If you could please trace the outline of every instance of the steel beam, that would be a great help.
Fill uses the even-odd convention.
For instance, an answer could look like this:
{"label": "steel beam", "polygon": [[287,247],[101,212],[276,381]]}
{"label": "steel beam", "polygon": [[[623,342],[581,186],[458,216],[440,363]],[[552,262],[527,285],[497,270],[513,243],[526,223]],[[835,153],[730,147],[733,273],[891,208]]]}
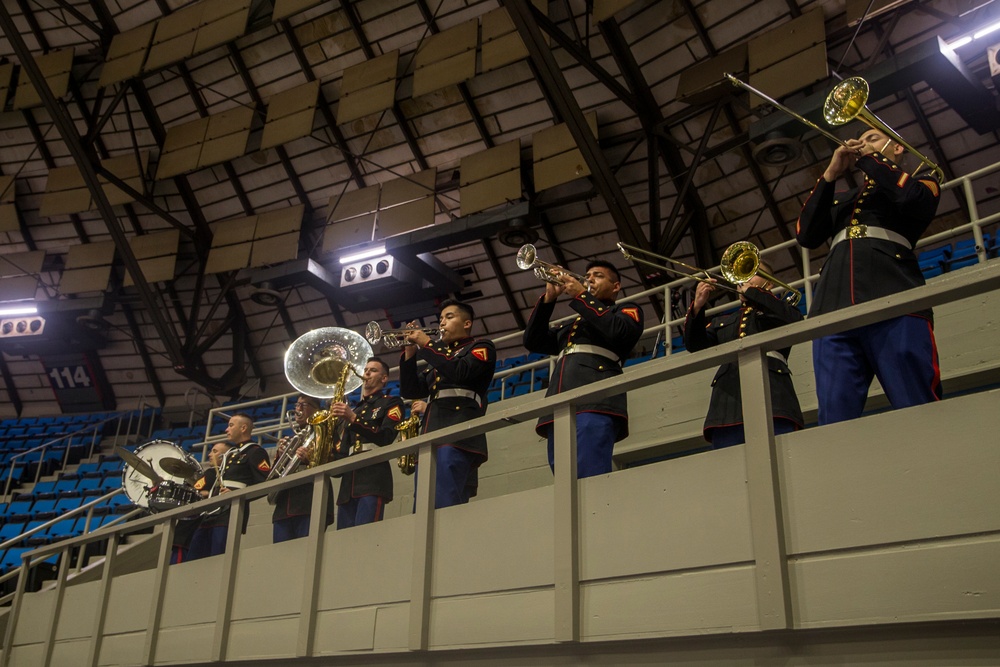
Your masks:
{"label": "steel beam", "polygon": [[66,110],[54,96],[26,45],[7,7],[0,2],[0,26],[21,62],[22,72],[28,76],[42,100],[70,153],[77,165],[126,267],[133,279],[141,300],[150,311],[151,320],[162,341],[168,356],[174,365],[182,365],[181,346],[171,324],[163,315],[161,307],[149,286],[121,228],[118,220],[104,192],[96,171],[97,158],[92,147],[84,146],[73,122]]}

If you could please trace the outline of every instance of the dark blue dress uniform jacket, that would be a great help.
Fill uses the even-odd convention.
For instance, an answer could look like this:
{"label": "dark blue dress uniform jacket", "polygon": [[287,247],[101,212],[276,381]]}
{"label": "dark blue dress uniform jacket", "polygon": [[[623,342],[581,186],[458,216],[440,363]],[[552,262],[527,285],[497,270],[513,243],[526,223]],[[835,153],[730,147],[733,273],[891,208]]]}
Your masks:
{"label": "dark blue dress uniform jacket", "polygon": [[[268,475],[270,471],[270,461],[267,452],[257,444],[248,442],[231,450],[223,461],[220,471],[221,479],[221,486],[240,490],[248,486],[266,481]],[[222,511],[204,517],[201,527],[215,527],[228,525],[229,508],[227,504]],[[249,513],[245,516],[248,520]]]}
{"label": "dark blue dress uniform jacket", "polygon": [[[574,320],[552,328],[549,324],[556,302],[547,303],[540,297],[532,313],[523,337],[523,345],[531,352],[554,355],[573,344],[589,344],[610,350],[619,357],[618,363],[600,355],[581,353],[564,355],[557,362],[545,396],[554,395],[622,373],[622,363],[629,355],[641,336],[643,328],[643,312],[636,303],[626,302],[601,301],[584,292],[569,301],[569,306],[580,315]],[[613,416],[616,428],[616,442],[628,436],[627,394],[619,394],[598,401],[577,406],[577,412],[595,412]],[[541,436],[547,436],[553,419],[551,415],[540,417],[535,430]]]}
{"label": "dark blue dress uniform jacket", "polygon": [[[787,302],[774,296],[771,292],[751,287],[746,290],[746,304],[733,312],[721,314],[707,321],[704,308],[695,316],[689,308],[684,331],[685,348],[693,352],[802,320],[801,313]],[[712,382],[712,396],[704,427],[705,439],[711,441],[710,429],[743,424],[742,405],[738,364],[734,361],[720,366]],[[803,417],[794,389],[789,368],[785,361],[767,356],[770,380],[773,417],[786,419],[795,423],[800,429],[803,425]],[[791,347],[778,350],[787,359]]]}
{"label": "dark blue dress uniform jacket", "polygon": [[[802,247],[815,249],[847,227],[863,225],[888,229],[905,237],[913,246],[932,221],[939,203],[940,187],[931,177],[913,178],[878,152],[858,158],[856,165],[865,175],[864,185],[859,189],[835,193],[835,185],[821,178],[806,201],[797,224],[797,240]],[[835,245],[825,261],[809,313],[813,316],[889,295],[924,284],[924,279],[913,251],[895,242],[873,238],[849,238]],[[929,318],[932,313],[928,310],[916,313]]]}
{"label": "dark blue dress uniform jacket", "polygon": [[[400,359],[400,381],[401,395],[407,399],[430,399],[427,411],[423,417],[421,434],[468,421],[483,416],[487,406],[486,396],[495,371],[496,351],[492,341],[466,338],[452,343],[431,342],[420,350],[409,360]],[[486,434],[444,443],[482,456],[483,463],[488,457]],[[469,397],[437,397],[438,392],[447,389],[472,390],[478,397],[478,401]],[[426,361],[430,366],[422,371],[417,368],[417,360]]]}
{"label": "dark blue dress uniform jacket", "polygon": [[[342,441],[341,452],[337,458],[363,453],[361,446],[366,442],[380,447],[392,444],[398,435],[395,427],[405,415],[402,398],[381,394],[374,394],[362,399],[354,409],[356,420],[347,426]],[[393,499],[393,482],[390,462],[384,461],[344,474],[341,478],[337,501],[337,505],[344,505],[354,498],[371,495],[380,496],[386,503]]]}

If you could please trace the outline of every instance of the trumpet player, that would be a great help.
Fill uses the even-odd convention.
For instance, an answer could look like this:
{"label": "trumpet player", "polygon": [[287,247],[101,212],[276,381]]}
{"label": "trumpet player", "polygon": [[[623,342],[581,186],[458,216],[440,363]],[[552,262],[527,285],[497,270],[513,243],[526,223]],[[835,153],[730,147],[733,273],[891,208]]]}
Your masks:
{"label": "trumpet player", "polygon": [[[313,488],[311,482],[280,491],[275,495],[272,519],[273,542],[276,543],[307,536],[309,529]],[[310,433],[309,419],[321,408],[319,399],[305,395],[299,395],[295,404],[294,417],[299,433]],[[279,441],[275,456],[276,461],[280,460],[288,447],[296,447],[294,454],[299,458],[303,469],[308,465],[310,453],[306,437],[284,437]],[[328,512],[326,525],[333,523],[334,507],[332,502],[328,502]],[[332,501],[332,485],[327,478],[325,485],[328,495]]]}
{"label": "trumpet player", "polygon": [[[829,240],[830,246],[808,315],[814,316],[872,300],[925,284],[912,248],[933,220],[941,196],[938,182],[930,176],[912,177],[897,165],[906,148],[880,130],[870,129],[838,148],[803,206],[795,231],[799,245],[813,250]],[[872,380],[876,375],[894,409],[940,400],[941,389],[932,311],[928,309],[813,340],[813,356],[818,404],[818,421],[821,425],[856,418],[862,414]],[[837,192],[835,182],[856,168],[864,179],[861,187]]]}
{"label": "trumpet player", "polygon": [[[403,399],[426,399],[412,409],[423,414],[422,433],[469,421],[485,414],[487,392],[495,371],[496,351],[492,341],[473,339],[471,332],[474,320],[474,310],[469,304],[454,300],[445,300],[441,305],[439,316],[440,340],[434,341],[412,321],[409,326],[415,330],[408,334],[400,364],[400,382]],[[484,434],[447,443],[436,443],[437,469],[435,496],[435,507],[440,508],[466,503],[477,493],[479,468],[488,458],[486,436]],[[424,360],[429,366],[424,371],[418,370],[417,360]]]}
{"label": "trumpet player", "polygon": [[[389,377],[389,367],[381,358],[371,357],[364,367],[361,401],[353,407],[345,403],[332,403],[329,412],[346,423],[338,458],[364,453],[393,443],[397,435],[395,427],[404,417],[403,399],[384,393]],[[387,460],[344,474],[341,479],[337,500],[337,530],[383,520],[384,506],[393,499],[393,484],[391,466]]]}
{"label": "trumpet player", "polygon": [[[587,265],[585,285],[569,273],[552,271],[559,283],[547,282],[544,294],[537,301],[523,336],[523,346],[531,352],[559,356],[546,395],[551,396],[600,380],[622,374],[622,362],[629,355],[641,336],[643,328],[643,312],[636,303],[615,301],[622,287],[617,269],[609,262],[595,261]],[[577,406],[577,453],[578,477],[582,478],[611,472],[614,443],[628,436],[627,399],[625,393]],[[557,299],[567,295],[570,307],[579,315],[575,320],[555,327],[549,325]],[[554,446],[551,414],[538,419],[535,432],[546,438],[549,465],[554,471]]]}

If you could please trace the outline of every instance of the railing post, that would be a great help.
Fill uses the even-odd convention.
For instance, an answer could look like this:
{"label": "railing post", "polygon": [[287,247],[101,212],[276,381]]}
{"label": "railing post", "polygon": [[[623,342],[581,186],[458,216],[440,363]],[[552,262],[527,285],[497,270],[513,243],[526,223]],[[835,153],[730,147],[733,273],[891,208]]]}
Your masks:
{"label": "railing post", "polygon": [[9,667],[11,663],[11,655],[13,651],[17,623],[26,590],[29,571],[29,563],[27,559],[22,559],[22,563],[17,580],[13,601],[8,615],[2,656],[0,659],[2,667]]}
{"label": "railing post", "polygon": [[67,576],[70,568],[71,554],[69,549],[65,549],[61,554],[55,587],[55,598],[50,622],[46,636],[43,654],[42,664],[49,665],[51,661],[58,628],[58,623],[64,599],[64,595]]}
{"label": "railing post", "polygon": [[176,519],[172,519],[165,522],[161,533],[161,540],[158,558],[150,600],[150,610],[146,629],[143,653],[143,665],[154,666],[163,612],[163,605],[176,525]]}
{"label": "railing post", "polygon": [[408,645],[411,650],[427,650],[429,641],[429,623],[433,558],[433,540],[435,515],[436,477],[436,454],[432,442],[419,448],[415,485],[415,530],[413,546],[413,568],[411,578],[411,589]]}
{"label": "railing post", "polygon": [[220,594],[211,659],[212,661],[221,662],[226,660],[233,603],[233,593],[236,581],[244,518],[248,511],[247,503],[240,499],[235,499],[230,503],[229,520],[227,531],[226,552],[222,555],[223,565],[220,580]]}
{"label": "railing post", "polygon": [[774,433],[767,357],[765,351],[758,347],[740,352],[738,357],[746,444],[745,451],[751,534],[755,563],[755,575],[758,617],[761,630],[788,629],[792,625],[791,597],[787,561],[787,552]]}
{"label": "railing post", "polygon": [[314,651],[315,641],[316,618],[323,562],[323,553],[329,501],[327,490],[327,476],[318,474],[312,481],[312,498],[309,533],[305,540],[305,560],[302,601],[300,613],[296,654],[299,657],[311,657]]}
{"label": "railing post", "polygon": [[119,542],[123,534],[116,531],[109,535],[102,576],[99,586],[96,607],[93,611],[94,615],[94,623],[87,662],[92,667],[98,666],[111,588],[112,582],[112,574]]}
{"label": "railing post", "polygon": [[554,595],[554,633],[556,642],[577,642],[580,638],[579,557],[577,453],[575,408],[570,404],[555,409],[553,425],[555,474],[554,485]]}

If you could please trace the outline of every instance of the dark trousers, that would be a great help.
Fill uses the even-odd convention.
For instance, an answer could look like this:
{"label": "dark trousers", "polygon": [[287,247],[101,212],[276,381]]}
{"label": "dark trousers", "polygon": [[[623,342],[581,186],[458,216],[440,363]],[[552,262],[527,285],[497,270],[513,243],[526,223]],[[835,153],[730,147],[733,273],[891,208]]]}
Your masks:
{"label": "dark trousers", "polygon": [[[713,449],[719,449],[745,443],[744,424],[731,425],[733,426],[718,427],[710,429],[711,441]],[[794,432],[797,428],[795,423],[786,419],[774,418],[774,431],[775,435],[783,434]]]}
{"label": "dark trousers", "polygon": [[[436,449],[437,463],[435,499],[435,507],[439,509],[455,505],[468,503],[478,487],[478,469],[482,462],[483,456],[448,445],[442,445]],[[417,485],[417,477],[414,477],[414,507],[416,503]]]}
{"label": "dark trousers", "polygon": [[223,554],[226,549],[228,525],[212,527],[199,527],[192,536],[186,560],[190,561],[211,556]]}
{"label": "dark trousers", "polygon": [[[578,479],[609,473],[612,471],[612,460],[616,431],[614,420],[611,416],[599,413],[583,412],[576,414]],[[553,431],[550,427],[547,444],[547,452],[550,469],[554,470],[554,438]]]}
{"label": "dark trousers", "polygon": [[308,536],[309,532],[310,519],[310,515],[300,515],[274,521],[272,525],[273,535],[273,543],[277,543]]}
{"label": "dark trousers", "polygon": [[337,530],[341,529],[381,521],[383,517],[385,504],[382,497],[374,495],[367,495],[352,499],[347,503],[338,507],[337,514]]}
{"label": "dark trousers", "polygon": [[922,317],[908,315],[813,340],[813,359],[819,408],[818,421],[820,425],[853,419],[862,415],[873,376],[878,378],[893,408],[898,409],[940,400],[941,396],[940,374],[935,339],[930,322]]}

